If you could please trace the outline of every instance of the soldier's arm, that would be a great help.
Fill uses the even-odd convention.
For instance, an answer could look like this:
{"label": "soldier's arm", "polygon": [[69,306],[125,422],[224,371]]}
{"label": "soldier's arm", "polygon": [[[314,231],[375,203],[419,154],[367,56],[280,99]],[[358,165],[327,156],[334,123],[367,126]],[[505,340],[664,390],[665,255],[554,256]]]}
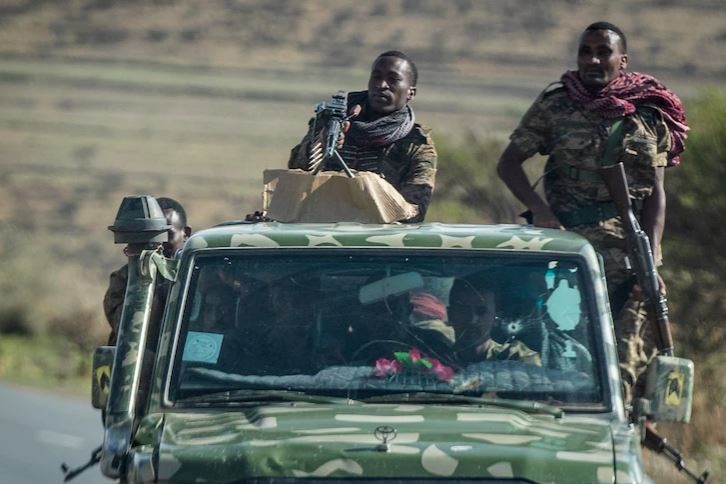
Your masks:
{"label": "soldier's arm", "polygon": [[516,144],[510,142],[502,154],[497,165],[497,173],[500,178],[510,190],[533,214],[533,224],[537,226],[560,229],[564,228],[545,201],[532,187],[522,165],[529,157],[520,150]]}
{"label": "soldier's arm", "polygon": [[662,260],[661,245],[664,229],[666,213],[666,197],[664,185],[665,168],[668,164],[668,154],[672,147],[672,138],[669,130],[661,114],[656,108],[652,110],[644,110],[644,115],[656,134],[658,140],[657,145],[657,153],[655,161],[655,180],[651,194],[644,199],[640,219],[641,227],[649,238],[656,265],[660,265]]}
{"label": "soldier's arm", "polygon": [[642,208],[641,221],[642,227],[650,239],[652,248],[654,254],[660,254],[659,250],[663,234],[666,212],[666,198],[664,186],[664,175],[665,171],[664,167],[656,167],[656,179],[651,195],[644,199]]}
{"label": "soldier's arm", "polygon": [[406,177],[402,180],[399,191],[406,201],[418,207],[418,215],[411,219],[404,221],[409,223],[422,222],[424,219],[431,200],[435,184],[435,178],[437,167],[437,153],[433,141],[427,132],[425,142],[415,146],[411,154],[410,161],[410,168],[407,173]]}
{"label": "soldier's arm", "polygon": [[522,118],[519,124],[510,137],[510,142],[500,157],[497,166],[497,172],[500,178],[514,195],[519,200],[532,212],[532,224],[541,227],[563,229],[562,225],[554,214],[546,201],[535,191],[523,169],[523,163],[536,153],[549,154],[548,141],[551,137],[552,122],[549,105],[554,102],[555,94],[561,91],[559,83],[553,83],[544,90],[533,103]]}
{"label": "soldier's arm", "polygon": [[[664,167],[656,167],[656,180],[651,195],[644,199],[641,214],[641,227],[649,239],[656,267],[662,263],[662,259],[661,244],[664,228],[666,212],[666,198],[664,186]],[[657,276],[661,294],[666,295],[666,286],[664,281],[658,272]]]}

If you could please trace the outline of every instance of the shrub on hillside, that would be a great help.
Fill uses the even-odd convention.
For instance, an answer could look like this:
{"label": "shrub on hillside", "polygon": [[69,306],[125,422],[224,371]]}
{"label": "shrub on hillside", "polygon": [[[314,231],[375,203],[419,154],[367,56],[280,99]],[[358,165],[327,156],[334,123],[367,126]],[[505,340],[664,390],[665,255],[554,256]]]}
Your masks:
{"label": "shrub on hillside", "polygon": [[724,187],[726,172],[726,92],[705,91],[686,106],[691,129],[684,154],[682,165],[666,173],[668,214],[664,241],[665,265],[663,271],[667,282],[675,320],[688,329],[679,333],[682,343],[693,349],[721,349],[726,342],[726,331],[720,323],[726,313],[726,301],[723,297],[724,287],[723,276],[726,272],[726,255],[721,249],[722,240],[726,237],[726,191]]}
{"label": "shrub on hillside", "polygon": [[73,260],[69,261],[52,253],[40,240],[20,233],[8,224],[0,230],[0,258],[3,262],[3,269],[0,273],[0,333],[29,336],[54,335],[88,349],[102,342],[108,330],[104,328],[101,311],[101,300],[103,292],[92,272]]}
{"label": "shrub on hillside", "polygon": [[427,221],[481,223],[523,223],[518,214],[523,211],[522,204],[515,199],[496,175],[496,164],[504,148],[504,142],[492,138],[482,139],[469,132],[461,143],[456,144],[440,139],[436,140],[439,162],[437,175],[436,188]]}

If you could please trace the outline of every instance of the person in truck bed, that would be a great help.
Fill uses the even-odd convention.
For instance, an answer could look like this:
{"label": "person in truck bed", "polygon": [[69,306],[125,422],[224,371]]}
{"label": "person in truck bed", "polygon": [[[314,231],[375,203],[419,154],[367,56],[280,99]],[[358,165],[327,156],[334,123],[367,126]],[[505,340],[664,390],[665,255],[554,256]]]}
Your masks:
{"label": "person in truck bed", "polygon": [[[630,403],[643,385],[645,368],[656,352],[647,317],[642,292],[637,289],[627,262],[623,225],[605,183],[596,170],[602,166],[623,162],[636,215],[649,238],[657,265],[661,259],[661,241],[665,219],[665,200],[664,177],[666,167],[678,165],[688,129],[683,106],[679,98],[656,79],[646,74],[629,71],[626,36],[619,27],[607,22],[597,22],[588,26],[580,36],[577,54],[577,70],[566,71],[559,81],[547,87],[534,102],[510,137],[510,142],[500,157],[498,171],[500,177],[517,198],[528,207],[534,226],[571,230],[587,238],[603,258],[615,327],[626,404]],[[545,200],[540,196],[529,183],[521,165],[537,153],[549,156],[545,171]],[[666,286],[660,280],[663,293]]]}
{"label": "person in truck bed", "polygon": [[[437,161],[437,154],[431,135],[431,130],[416,122],[414,112],[410,105],[417,92],[418,71],[413,61],[404,53],[392,50],[381,53],[373,63],[366,91],[348,93],[348,112],[350,120],[345,122],[339,142],[339,152],[346,164],[353,170],[376,172],[399,191],[405,200],[419,209],[417,215],[402,222],[420,222],[424,220],[434,189]],[[310,170],[321,160],[321,128],[312,133],[313,123],[311,119],[310,129],[301,142],[292,149],[287,168]],[[323,169],[340,169],[337,164]]]}

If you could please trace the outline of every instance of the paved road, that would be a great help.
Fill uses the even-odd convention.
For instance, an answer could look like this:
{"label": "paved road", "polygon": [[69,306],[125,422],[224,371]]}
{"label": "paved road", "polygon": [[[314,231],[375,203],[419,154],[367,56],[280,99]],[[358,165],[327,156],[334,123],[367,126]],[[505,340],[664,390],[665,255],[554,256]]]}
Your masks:
{"label": "paved road", "polygon": [[[87,400],[65,397],[49,392],[8,385],[0,384],[0,482],[11,484],[33,484],[60,483],[64,479],[59,465],[65,461],[72,469],[87,462],[93,449],[100,445],[103,437],[100,413],[90,406],[90,396]],[[97,464],[69,482],[75,484],[109,483],[113,481],[103,477]]]}

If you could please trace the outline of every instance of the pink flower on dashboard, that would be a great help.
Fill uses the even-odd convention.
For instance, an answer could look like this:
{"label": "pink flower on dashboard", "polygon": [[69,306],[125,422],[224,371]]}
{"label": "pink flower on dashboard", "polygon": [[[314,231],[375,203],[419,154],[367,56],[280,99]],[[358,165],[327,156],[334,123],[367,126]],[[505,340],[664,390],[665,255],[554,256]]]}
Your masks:
{"label": "pink flower on dashboard", "polygon": [[384,377],[389,375],[398,373],[401,369],[401,363],[396,360],[389,360],[385,358],[379,358],[375,364],[375,368],[372,372],[373,376],[380,377]]}
{"label": "pink flower on dashboard", "polygon": [[437,378],[441,381],[449,382],[454,376],[455,374],[453,368],[447,366],[442,364],[438,359],[428,358],[432,365],[430,371],[435,374]]}
{"label": "pink flower on dashboard", "polygon": [[430,373],[436,376],[437,379],[444,382],[448,382],[454,377],[455,373],[454,369],[441,363],[438,359],[423,356],[419,349],[413,348],[406,352],[394,352],[395,359],[380,358],[376,360],[375,367],[371,376],[380,377],[384,377],[397,374],[403,372],[415,372]]}
{"label": "pink flower on dashboard", "polygon": [[410,356],[413,363],[416,363],[422,357],[421,354],[420,350],[416,348],[412,348],[408,352]]}

